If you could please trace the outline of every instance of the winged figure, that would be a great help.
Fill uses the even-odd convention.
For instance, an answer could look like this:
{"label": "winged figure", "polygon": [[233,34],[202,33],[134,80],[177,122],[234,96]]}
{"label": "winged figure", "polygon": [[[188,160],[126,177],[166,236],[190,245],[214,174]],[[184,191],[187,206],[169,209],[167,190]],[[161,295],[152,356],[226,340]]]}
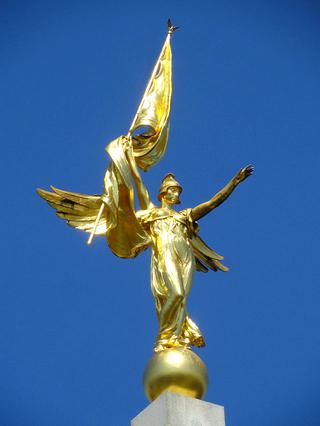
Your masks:
{"label": "winged figure", "polygon": [[[206,272],[210,269],[214,271],[228,271],[227,267],[222,264],[223,257],[210,248],[199,236],[199,227],[197,221],[217,207],[230,195],[237,185],[253,173],[253,169],[250,165],[241,169],[224,188],[207,201],[192,208],[177,211],[172,207],[180,203],[181,186],[172,173],[168,173],[162,181],[158,196],[159,205],[150,200],[149,193],[142,180],[139,169],[147,170],[162,158],[167,144],[172,90],[172,58],[170,44],[170,36],[176,28],[169,21],[168,26],[168,34],[128,134],[121,136],[109,144],[106,149],[110,157],[111,161],[104,178],[104,192],[100,195],[86,195],[67,191],[51,187],[52,191],[37,189],[39,195],[55,209],[58,216],[67,221],[68,225],[86,232],[90,234],[90,243],[94,235],[104,235],[110,248],[115,255],[124,258],[133,258],[148,247],[152,249],[151,264],[151,289],[155,299],[159,328],[154,350],[159,351],[174,347],[205,346],[204,338],[198,327],[188,315],[186,305],[192,282],[193,275],[196,270]],[[139,208],[135,207],[134,198],[136,192],[139,202]]]}

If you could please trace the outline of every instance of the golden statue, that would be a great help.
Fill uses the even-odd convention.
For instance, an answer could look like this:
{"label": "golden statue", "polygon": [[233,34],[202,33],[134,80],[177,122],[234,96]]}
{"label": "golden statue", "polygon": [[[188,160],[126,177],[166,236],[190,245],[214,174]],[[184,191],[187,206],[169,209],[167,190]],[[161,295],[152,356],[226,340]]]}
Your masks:
{"label": "golden statue", "polygon": [[[170,111],[172,92],[172,59],[170,43],[171,34],[177,29],[168,20],[168,34],[128,133],[111,142],[106,149],[112,160],[106,172],[104,180],[104,193],[100,195],[85,195],[66,191],[51,187],[53,192],[37,189],[38,193],[56,210],[59,217],[66,220],[69,225],[89,233],[89,245],[95,235],[104,235],[112,252],[121,258],[133,258],[148,247],[152,248],[151,273],[151,286],[156,305],[159,328],[154,349],[156,356],[147,368],[145,378],[145,388],[148,396],[151,400],[165,389],[175,390],[193,396],[202,397],[206,387],[206,370],[203,364],[198,372],[201,360],[189,350],[190,346],[201,347],[205,345],[204,338],[198,327],[188,315],[186,305],[191,286],[194,271],[229,270],[220,261],[224,258],[207,246],[200,237],[197,221],[217,207],[227,198],[240,182],[244,181],[253,171],[252,165],[242,168],[228,184],[208,201],[193,208],[176,211],[172,207],[180,202],[181,186],[172,173],[168,173],[162,181],[158,196],[159,206],[152,203],[140,175],[139,168],[145,171],[160,161],[165,151],[168,139]],[[175,377],[178,371],[172,372],[168,366],[176,363],[179,358],[179,375],[185,367],[183,379]],[[171,375],[169,385],[158,384],[162,381],[158,374]],[[138,197],[140,208],[137,209],[134,203],[134,189]],[[195,383],[190,378],[197,369]]]}

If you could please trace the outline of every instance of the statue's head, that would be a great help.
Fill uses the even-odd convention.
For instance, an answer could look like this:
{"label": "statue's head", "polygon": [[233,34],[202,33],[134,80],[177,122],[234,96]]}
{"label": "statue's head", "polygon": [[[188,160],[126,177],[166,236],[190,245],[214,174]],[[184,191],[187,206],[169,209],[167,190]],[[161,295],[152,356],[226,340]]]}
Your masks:
{"label": "statue's head", "polygon": [[158,201],[162,201],[163,198],[167,203],[174,205],[172,204],[180,204],[181,202],[179,197],[181,192],[182,192],[182,188],[178,181],[176,181],[173,174],[172,173],[168,173],[164,178],[161,185],[158,195]]}

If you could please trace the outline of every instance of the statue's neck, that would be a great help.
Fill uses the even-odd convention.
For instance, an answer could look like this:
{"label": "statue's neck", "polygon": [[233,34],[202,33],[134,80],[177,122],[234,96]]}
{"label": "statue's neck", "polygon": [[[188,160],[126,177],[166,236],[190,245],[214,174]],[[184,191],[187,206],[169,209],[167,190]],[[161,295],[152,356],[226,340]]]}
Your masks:
{"label": "statue's neck", "polygon": [[161,206],[163,208],[167,208],[165,209],[173,210],[173,205],[169,203],[167,203],[162,197]]}

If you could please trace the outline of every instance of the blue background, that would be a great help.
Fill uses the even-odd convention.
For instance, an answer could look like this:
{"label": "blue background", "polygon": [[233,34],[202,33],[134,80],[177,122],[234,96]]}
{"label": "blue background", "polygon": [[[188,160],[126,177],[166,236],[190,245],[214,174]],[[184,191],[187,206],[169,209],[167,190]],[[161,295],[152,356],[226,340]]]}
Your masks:
{"label": "blue background", "polygon": [[256,174],[241,185],[224,205],[201,221],[201,234],[210,245],[223,254],[230,273],[196,274],[188,308],[205,335],[208,347],[198,352],[209,368],[210,386],[205,399],[225,406],[228,426],[320,425],[319,382],[320,317],[319,312],[319,202],[320,10],[318,1],[186,1],[138,2],[90,1],[2,1],[0,9],[1,219],[2,224],[0,307],[0,424],[4,426],[125,425],[147,405],[141,382],[144,366],[150,357],[157,327],[149,281],[149,251],[132,260],[121,260],[111,254],[103,238],[96,238],[92,247],[86,246],[86,235],[67,227],[35,193],[35,187],[48,188],[50,184],[69,190],[91,194],[101,192],[103,176],[109,160],[103,150],[107,143],[128,129],[165,36],[167,17],[182,28],[173,36],[174,86],[171,133],[167,152],[161,163],[143,176],[154,201],[163,175],[172,170],[183,186],[182,208],[191,207],[210,198],[244,165],[254,163]]}

